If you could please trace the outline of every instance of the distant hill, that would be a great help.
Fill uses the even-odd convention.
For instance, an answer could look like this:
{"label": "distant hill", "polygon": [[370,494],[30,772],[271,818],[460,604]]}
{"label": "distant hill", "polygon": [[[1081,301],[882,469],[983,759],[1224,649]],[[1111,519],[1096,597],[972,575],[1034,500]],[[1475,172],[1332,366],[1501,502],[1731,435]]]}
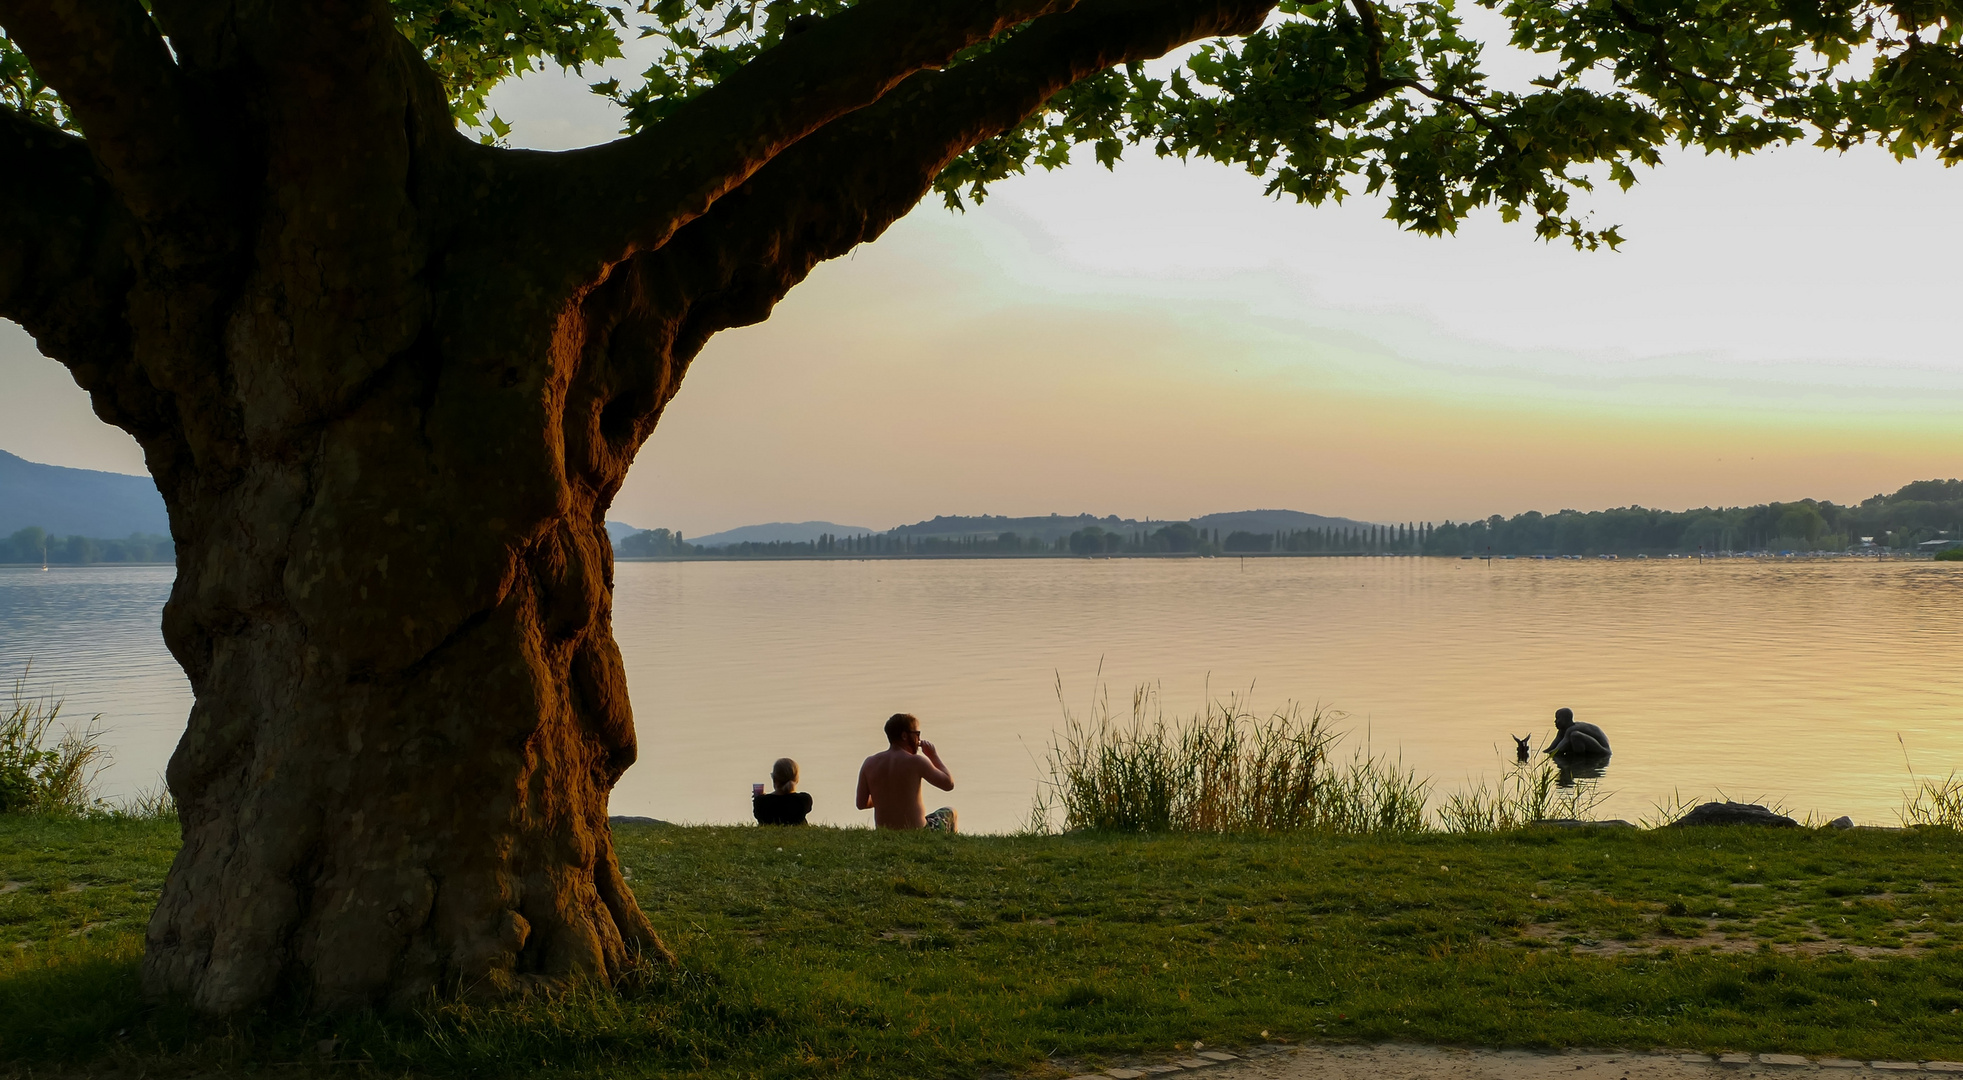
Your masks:
{"label": "distant hill", "polygon": [[638,527],[615,521],[606,521],[605,526],[611,542],[617,545],[625,537],[644,531]]}
{"label": "distant hill", "polygon": [[1235,531],[1258,533],[1289,532],[1312,529],[1367,529],[1372,523],[1345,518],[1323,516],[1288,510],[1252,510],[1211,514],[1191,519],[1191,523],[1198,528],[1219,530],[1223,535]]}
{"label": "distant hill", "polygon": [[740,543],[809,542],[824,534],[840,536],[857,536],[873,534],[877,531],[869,528],[843,525],[825,521],[807,521],[796,523],[779,522],[747,526],[698,537],[685,538],[689,544],[712,547]]}
{"label": "distant hill", "polygon": [[61,467],[33,462],[0,450],[0,537],[34,525],[56,536],[74,535],[118,540],[136,534],[169,536],[169,524],[164,502],[150,477]]}
{"label": "distant hill", "polygon": [[[1041,517],[971,516],[937,516],[931,520],[895,528],[892,533],[916,538],[994,536],[1005,532],[1052,541],[1093,525],[1110,532],[1154,531],[1174,522],[1163,519],[1129,519],[1111,515],[1102,517],[1086,514],[1067,516],[1053,514]],[[1238,530],[1263,533],[1320,528],[1365,528],[1369,523],[1286,510],[1255,510],[1214,514],[1188,520],[1195,528],[1218,529],[1224,534]]]}
{"label": "distant hill", "polygon": [[1109,532],[1126,531],[1163,526],[1166,522],[1147,522],[1110,516],[1102,517],[1086,514],[1067,516],[1053,514],[1039,517],[1011,517],[992,515],[966,516],[937,516],[930,520],[894,528],[891,534],[919,539],[994,536],[1008,532],[1049,542],[1094,525]]}

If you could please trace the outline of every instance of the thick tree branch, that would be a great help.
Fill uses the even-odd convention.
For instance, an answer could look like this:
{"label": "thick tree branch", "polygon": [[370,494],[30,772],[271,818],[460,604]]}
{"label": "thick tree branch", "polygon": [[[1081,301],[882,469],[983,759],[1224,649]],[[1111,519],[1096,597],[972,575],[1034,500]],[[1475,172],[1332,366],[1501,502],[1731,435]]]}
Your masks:
{"label": "thick tree branch", "polygon": [[671,261],[678,275],[689,265],[715,268],[689,282],[689,311],[676,344],[676,355],[687,357],[718,330],[757,321],[814,266],[873,239],[925,197],[935,177],[955,156],[981,141],[1012,129],[1061,89],[1090,75],[1121,64],[1159,57],[1178,46],[1206,38],[1252,33],[1274,7],[1271,0],[1088,0],[1073,11],[1041,20],[985,56],[943,73],[921,73],[877,105],[840,122],[782,156],[685,232],[693,243],[653,257]]}
{"label": "thick tree branch", "polygon": [[183,80],[152,18],[136,0],[0,0],[0,22],[70,109],[102,171],[131,215],[149,229],[191,239],[209,227],[202,220],[220,197],[213,182],[211,150],[196,135]]}
{"label": "thick tree branch", "polygon": [[617,484],[693,357],[710,335],[722,329],[758,321],[817,264],[875,238],[920,201],[945,165],[969,146],[1014,128],[1063,87],[1114,65],[1160,56],[1179,45],[1213,36],[1251,33],[1273,7],[1273,0],[1087,0],[1070,12],[1040,20],[987,53],[944,73],[919,72],[874,106],[856,112],[786,151],[656,250],[638,256],[586,300],[589,326],[586,360],[567,400],[567,472],[592,476],[601,487]]}
{"label": "thick tree branch", "polygon": [[162,31],[168,37],[171,49],[181,67],[188,71],[209,71],[226,65],[228,52],[235,60],[239,33],[250,23],[238,17],[239,0],[148,0],[147,4]]}
{"label": "thick tree branch", "polygon": [[0,316],[20,323],[35,339],[40,350],[68,367],[79,385],[90,392],[98,415],[144,439],[166,429],[165,401],[133,362],[124,302],[135,274],[128,255],[138,228],[105,182],[82,140],[0,107],[0,191]]}
{"label": "thick tree branch", "polygon": [[114,268],[101,267],[100,224],[115,204],[81,139],[0,107],[0,185],[0,314],[38,332],[56,332],[63,324],[100,322],[110,313],[82,298],[97,291],[94,280],[100,270],[111,269],[114,275],[127,277],[126,260],[117,259]]}
{"label": "thick tree branch", "polygon": [[514,153],[505,158],[511,207],[496,210],[500,218],[533,222],[539,251],[558,251],[566,273],[584,278],[638,251],[652,249],[794,143],[838,118],[878,100],[913,73],[947,64],[959,51],[1030,19],[1071,8],[1077,0],[866,0],[783,42],[646,131],[606,145],[558,154]]}

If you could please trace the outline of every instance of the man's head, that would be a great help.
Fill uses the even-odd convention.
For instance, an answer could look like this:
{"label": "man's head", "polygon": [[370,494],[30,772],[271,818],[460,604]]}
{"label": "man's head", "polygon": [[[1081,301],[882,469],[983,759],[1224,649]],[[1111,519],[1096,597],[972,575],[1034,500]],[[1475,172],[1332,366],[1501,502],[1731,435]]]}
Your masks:
{"label": "man's head", "polygon": [[911,714],[899,713],[891,716],[883,727],[891,747],[913,751],[917,750],[920,742],[920,727],[918,719]]}
{"label": "man's head", "polygon": [[1555,718],[1556,729],[1563,730],[1573,724],[1573,713],[1571,709],[1564,707],[1557,710]]}

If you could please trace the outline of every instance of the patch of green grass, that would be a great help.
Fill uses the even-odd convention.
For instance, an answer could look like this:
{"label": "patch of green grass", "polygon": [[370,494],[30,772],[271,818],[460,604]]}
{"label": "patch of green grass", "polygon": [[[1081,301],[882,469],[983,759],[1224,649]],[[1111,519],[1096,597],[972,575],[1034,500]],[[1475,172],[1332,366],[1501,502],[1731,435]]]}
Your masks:
{"label": "patch of green grass", "polygon": [[679,971],[648,971],[620,994],[585,991],[487,1005],[444,1005],[410,1017],[257,1017],[215,1025],[140,1000],[135,983],[142,922],[175,843],[166,824],[0,819],[0,877],[24,886],[1,897],[0,1061],[180,1074],[324,1059],[373,1062],[373,1071],[399,1074],[897,1078],[925,1075],[1036,1074],[1138,1056],[1169,1055],[1195,1038],[1230,1046],[1277,1038],[1521,1046],[1675,1047],[1884,1058],[1963,1058],[1963,837],[1946,828],[1905,831],[1537,829],[1475,836],[1179,835],[960,837],[823,829],[623,827],[615,837],[648,914],[683,960]]}
{"label": "patch of green grass", "polygon": [[[179,825],[175,819],[97,820],[35,815],[0,815],[0,950],[10,951],[15,958],[70,943],[135,934],[140,940],[169,865],[179,847]],[[10,961],[0,956],[0,972],[8,972]]]}

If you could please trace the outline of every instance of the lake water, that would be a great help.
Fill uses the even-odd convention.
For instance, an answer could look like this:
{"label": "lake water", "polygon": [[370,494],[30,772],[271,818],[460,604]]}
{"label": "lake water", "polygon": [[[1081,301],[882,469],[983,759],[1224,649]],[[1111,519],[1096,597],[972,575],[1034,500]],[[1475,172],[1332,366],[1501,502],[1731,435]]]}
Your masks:
{"label": "lake water", "polygon": [[[1908,779],[1903,746],[1920,773],[1946,774],[1963,760],[1963,564],[1869,561],[1472,561],[1398,558],[1252,559],[1182,559],[621,563],[617,569],[616,633],[625,657],[643,754],[614,794],[613,812],[710,823],[748,820],[748,790],[780,755],[798,758],[821,822],[865,823],[850,804],[858,761],[884,744],[878,726],[893,711],[915,712],[957,778],[953,802],[972,831],[1011,830],[1025,816],[1059,711],[1056,684],[1081,716],[1101,681],[1123,705],[1136,683],[1158,684],[1168,714],[1191,714],[1207,699],[1249,690],[1262,711],[1292,699],[1348,712],[1349,743],[1393,755],[1446,790],[1497,773],[1513,755],[1508,733],[1549,738],[1553,709],[1565,705],[1609,731],[1616,753],[1601,783],[1603,816],[1643,817],[1674,796],[1779,800],[1793,811],[1892,824]],[[172,574],[168,568],[0,569],[0,663],[10,678],[32,657],[28,691],[65,696],[69,715],[101,713],[116,757],[104,784],[115,795],[155,784],[189,707],[189,691],[155,629]]]}

